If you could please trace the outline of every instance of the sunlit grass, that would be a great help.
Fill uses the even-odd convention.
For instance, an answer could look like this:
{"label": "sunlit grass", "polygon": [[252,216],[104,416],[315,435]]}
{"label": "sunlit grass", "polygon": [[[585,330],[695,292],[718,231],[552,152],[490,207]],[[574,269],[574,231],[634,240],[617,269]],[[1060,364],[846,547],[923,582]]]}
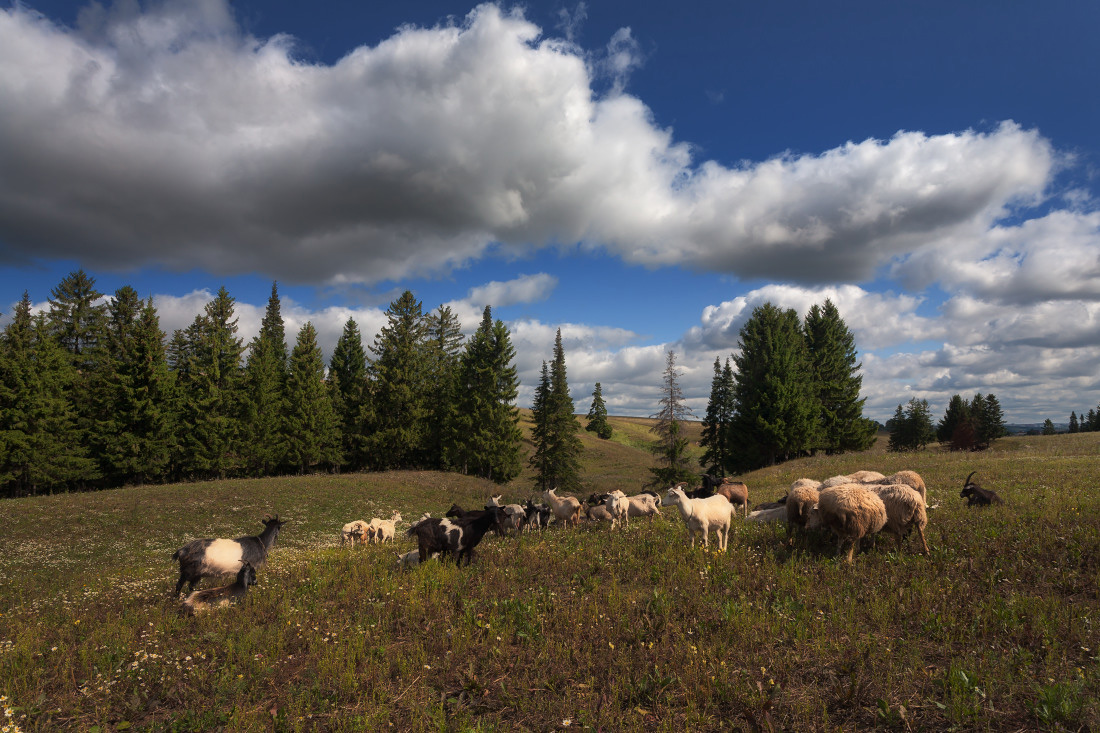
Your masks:
{"label": "sunlit grass", "polygon": [[[442,512],[454,501],[474,508],[500,487],[453,473],[403,472],[198,483],[4,501],[6,524],[0,536],[0,695],[6,696],[1,724],[20,730],[387,730],[610,730],[1095,729],[1099,728],[1100,494],[1096,489],[1100,434],[1008,439],[982,454],[889,454],[880,445],[865,454],[805,459],[748,474],[752,502],[774,499],[798,476],[825,477],[862,468],[918,470],[929,486],[931,555],[925,558],[882,537],[850,566],[834,558],[834,543],[818,538],[791,549],[781,529],[737,522],[726,554],[688,548],[683,525],[671,507],[654,523],[635,520],[622,532],[594,525],[482,542],[469,569],[434,562],[408,572],[395,567],[396,552],[414,547],[400,531],[395,545],[340,548],[338,530],[349,519]],[[169,555],[188,538],[258,533],[263,514],[277,512],[289,521],[257,585],[240,606],[194,618],[181,617],[172,594],[177,570]],[[637,449],[585,435],[588,486],[641,487],[652,459]],[[957,493],[969,471],[1009,502],[991,510],[968,510]],[[531,495],[530,478],[523,476],[502,489],[510,500]]]}

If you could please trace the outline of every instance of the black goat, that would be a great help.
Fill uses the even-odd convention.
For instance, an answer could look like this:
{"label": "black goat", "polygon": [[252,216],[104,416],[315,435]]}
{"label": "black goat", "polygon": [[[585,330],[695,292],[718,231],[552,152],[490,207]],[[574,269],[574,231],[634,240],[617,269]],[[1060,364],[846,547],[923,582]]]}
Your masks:
{"label": "black goat", "polygon": [[417,538],[420,560],[423,564],[435,551],[445,556],[449,554],[455,556],[457,565],[461,565],[462,557],[466,556],[466,564],[469,565],[472,551],[488,531],[499,526],[501,518],[501,509],[494,507],[483,512],[477,511],[466,512],[462,515],[451,518],[430,518],[418,523],[405,532],[408,536]]}
{"label": "black goat", "polygon": [[178,597],[185,582],[189,583],[189,592],[194,590],[202,578],[207,577],[237,573],[246,562],[255,568],[264,565],[268,553],[274,545],[281,527],[286,523],[276,516],[262,519],[265,528],[259,536],[247,536],[234,539],[195,539],[173,553],[172,559],[180,562],[180,573],[175,592]]}
{"label": "black goat", "polygon": [[246,595],[249,586],[256,584],[257,580],[256,572],[251,563],[245,562],[237,574],[235,582],[229,585],[192,592],[182,603],[181,609],[184,614],[191,615],[206,610],[238,602]]}
{"label": "black goat", "polygon": [[977,484],[970,481],[976,471],[970,473],[959,496],[968,500],[967,507],[982,506],[989,506],[992,504],[1003,504],[1004,502],[995,491],[983,488]]}

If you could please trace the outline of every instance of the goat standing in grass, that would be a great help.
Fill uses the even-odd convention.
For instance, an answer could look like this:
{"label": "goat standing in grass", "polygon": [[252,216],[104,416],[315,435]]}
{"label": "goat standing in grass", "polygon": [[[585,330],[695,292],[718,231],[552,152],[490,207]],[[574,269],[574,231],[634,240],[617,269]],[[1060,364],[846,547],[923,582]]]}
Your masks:
{"label": "goat standing in grass", "polygon": [[235,582],[229,585],[191,592],[182,603],[181,610],[187,615],[193,615],[199,612],[215,608],[222,607],[238,602],[245,596],[249,587],[257,582],[256,571],[250,563],[245,562],[237,574]]}
{"label": "goat standing in grass", "polygon": [[733,506],[724,496],[716,495],[703,499],[689,499],[681,488],[675,487],[668,490],[664,503],[668,505],[674,504],[678,507],[690,537],[692,548],[695,544],[695,532],[701,532],[704,546],[709,548],[709,530],[714,529],[718,537],[720,551],[725,551],[727,547],[731,516],[734,510]]}
{"label": "goat standing in grass", "polygon": [[281,528],[285,523],[276,516],[262,519],[265,528],[259,536],[247,536],[234,539],[196,539],[181,547],[173,554],[172,559],[180,561],[180,573],[175,592],[178,598],[185,582],[189,583],[189,591],[193,591],[202,578],[237,573],[246,562],[255,568],[263,565],[279,534]]}
{"label": "goat standing in grass", "polygon": [[561,497],[557,496],[555,489],[547,489],[543,495],[544,500],[548,502],[558,520],[565,523],[575,526],[579,524],[582,507],[581,502],[574,497],[570,496],[565,496]]}
{"label": "goat standing in grass", "polygon": [[461,565],[462,557],[466,556],[466,564],[469,565],[473,549],[479,544],[484,535],[501,521],[501,510],[495,507],[483,512],[468,512],[461,516],[441,519],[431,518],[418,523],[406,531],[408,536],[417,538],[420,563],[426,562],[432,553],[438,552],[443,556],[450,554],[455,556],[457,564]]}

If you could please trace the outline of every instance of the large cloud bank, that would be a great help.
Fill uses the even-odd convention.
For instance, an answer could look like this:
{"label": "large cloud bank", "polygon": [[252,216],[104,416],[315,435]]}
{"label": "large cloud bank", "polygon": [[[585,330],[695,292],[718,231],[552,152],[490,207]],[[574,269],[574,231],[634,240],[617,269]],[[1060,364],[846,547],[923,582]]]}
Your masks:
{"label": "large cloud bank", "polygon": [[[744,276],[815,282],[857,281],[901,255],[921,251],[931,242],[984,230],[1013,203],[1040,198],[1057,160],[1045,138],[1007,122],[991,130],[930,136],[916,131],[844,145],[819,155],[790,155],[734,166],[694,161],[691,148],[657,125],[645,104],[624,92],[624,77],[634,64],[629,33],[617,34],[600,60],[563,40],[547,37],[520,12],[480,5],[459,25],[402,29],[376,47],[359,47],[331,66],[296,60],[291,37],[257,39],[242,33],[221,0],[170,2],[140,11],[135,4],[86,11],[77,30],[60,27],[18,5],[0,15],[0,233],[7,259],[72,256],[94,267],[135,267],[152,264],[226,274],[261,272],[286,282],[371,282],[442,272],[482,255],[495,244],[522,249],[579,242],[649,266],[680,265]],[[613,77],[608,92],[594,92],[597,74]]]}

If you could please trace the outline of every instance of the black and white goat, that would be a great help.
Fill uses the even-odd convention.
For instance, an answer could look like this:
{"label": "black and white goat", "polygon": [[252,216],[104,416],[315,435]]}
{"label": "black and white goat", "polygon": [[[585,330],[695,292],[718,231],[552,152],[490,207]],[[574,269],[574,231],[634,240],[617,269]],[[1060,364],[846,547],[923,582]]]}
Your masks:
{"label": "black and white goat", "polygon": [[466,556],[466,564],[469,565],[472,551],[480,542],[487,532],[500,525],[502,511],[498,508],[494,507],[483,512],[477,511],[466,512],[461,516],[439,519],[435,518],[427,519],[409,528],[405,534],[417,538],[420,562],[426,562],[432,554],[437,552],[444,556],[449,554],[455,557],[457,564],[461,565],[462,557]]}
{"label": "black and white goat", "polygon": [[185,615],[192,615],[210,609],[227,606],[231,603],[239,602],[245,595],[249,587],[256,584],[257,580],[255,568],[249,563],[245,562],[238,572],[234,583],[224,586],[192,592],[182,601],[181,610]]}
{"label": "black and white goat", "polygon": [[546,528],[550,523],[553,517],[552,509],[547,505],[543,504],[536,504],[529,499],[524,504],[526,519],[524,526],[529,530],[541,530]]}
{"label": "black and white goat", "polygon": [[970,481],[976,471],[970,473],[959,496],[968,500],[968,507],[979,506],[989,506],[992,504],[1003,504],[1004,502],[995,491],[983,488],[977,484]]}
{"label": "black and white goat", "polygon": [[172,559],[180,562],[180,573],[175,592],[178,598],[185,582],[189,583],[189,592],[194,591],[201,578],[238,573],[246,562],[256,568],[265,564],[267,555],[274,545],[281,528],[287,522],[279,520],[278,515],[261,520],[266,528],[257,536],[247,536],[234,539],[196,539],[181,547],[173,554]]}

